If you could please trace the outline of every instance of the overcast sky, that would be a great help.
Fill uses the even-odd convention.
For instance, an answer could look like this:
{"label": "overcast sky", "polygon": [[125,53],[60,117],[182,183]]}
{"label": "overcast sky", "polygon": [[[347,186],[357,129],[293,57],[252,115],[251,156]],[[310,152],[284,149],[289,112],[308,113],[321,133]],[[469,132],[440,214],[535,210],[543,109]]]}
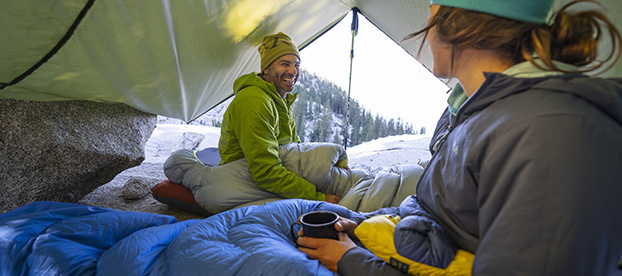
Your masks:
{"label": "overcast sky", "polygon": [[[363,16],[359,14],[359,31],[354,40],[354,53],[352,77],[351,97],[355,99],[373,114],[379,114],[387,119],[400,117],[404,121],[411,123],[417,129],[424,125],[429,133],[433,131],[437,120],[447,105],[447,86],[434,76],[398,45],[373,25]],[[301,51],[301,67],[308,71],[335,83],[347,92],[350,66],[350,52],[352,40],[350,28],[351,22],[351,13],[336,26]]]}

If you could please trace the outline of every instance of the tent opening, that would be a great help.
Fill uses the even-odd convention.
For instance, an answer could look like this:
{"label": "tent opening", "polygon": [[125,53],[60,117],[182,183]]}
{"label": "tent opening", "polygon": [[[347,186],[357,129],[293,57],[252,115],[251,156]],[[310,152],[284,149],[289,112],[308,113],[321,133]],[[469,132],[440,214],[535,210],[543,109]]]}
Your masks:
{"label": "tent opening", "polygon": [[[394,122],[411,125],[417,134],[431,135],[438,118],[446,106],[446,102],[448,87],[415,59],[381,31],[362,14],[359,14],[358,27],[354,38],[353,21],[354,10],[336,25],[301,50],[301,68],[309,74],[332,83],[341,88],[368,113],[375,117],[377,115]],[[230,98],[189,124],[219,128],[225,111],[232,98]],[[341,122],[331,122],[331,128],[338,124],[337,129],[332,129],[332,136],[321,142],[336,142],[343,145],[345,124],[344,117]],[[309,130],[304,137],[300,137],[305,141],[313,141],[310,136],[313,129],[318,127],[317,122],[306,121],[304,126],[297,127]],[[159,116],[159,124],[185,125],[184,121]],[[353,46],[357,52],[353,56]],[[319,93],[314,89],[310,93]],[[196,129],[188,131],[201,131]]]}
{"label": "tent opening", "polygon": [[[428,134],[432,133],[438,118],[446,107],[447,92],[449,88],[395,42],[380,30],[360,12],[356,36],[353,40],[352,24],[354,12],[350,12],[347,16],[330,30],[305,47],[301,52],[301,67],[309,72],[334,83],[349,93],[353,101],[357,101],[364,108],[374,116],[378,114],[388,120],[392,119],[411,124],[420,134],[422,129],[426,129]],[[351,57],[353,48],[355,57]],[[352,72],[350,72],[350,63],[352,63]]]}

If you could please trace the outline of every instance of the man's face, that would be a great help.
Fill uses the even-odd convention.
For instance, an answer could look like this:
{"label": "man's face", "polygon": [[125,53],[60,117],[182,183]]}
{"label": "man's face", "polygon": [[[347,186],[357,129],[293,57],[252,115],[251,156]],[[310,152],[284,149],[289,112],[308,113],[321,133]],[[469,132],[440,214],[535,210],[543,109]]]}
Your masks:
{"label": "man's face", "polygon": [[265,81],[274,83],[279,94],[283,97],[289,92],[293,90],[294,86],[300,75],[300,60],[295,54],[287,54],[278,58],[263,71],[263,78]]}

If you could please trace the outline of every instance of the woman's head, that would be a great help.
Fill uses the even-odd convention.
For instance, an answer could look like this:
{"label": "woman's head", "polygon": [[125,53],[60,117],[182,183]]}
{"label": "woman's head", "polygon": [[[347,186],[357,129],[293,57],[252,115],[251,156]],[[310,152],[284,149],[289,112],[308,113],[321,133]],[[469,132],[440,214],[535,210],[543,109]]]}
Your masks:
{"label": "woman's head", "polygon": [[[531,0],[515,1],[492,1],[498,4],[492,8],[470,7],[470,3],[482,5],[481,1],[432,0],[431,15],[425,28],[406,37],[406,39],[423,35],[429,43],[435,57],[435,67],[444,65],[436,63],[440,60],[448,60],[452,77],[456,70],[454,61],[465,49],[492,50],[509,63],[514,64],[527,60],[533,62],[535,53],[546,66],[541,69],[562,71],[551,62],[555,60],[578,66],[591,66],[577,72],[582,72],[594,70],[602,66],[603,62],[596,61],[598,39],[603,37],[604,30],[607,30],[614,44],[610,53],[606,56],[606,60],[618,60],[620,53],[620,34],[606,17],[598,11],[569,12],[569,7],[582,1],[575,1],[565,6],[551,17],[548,24],[544,23],[552,1]],[[519,9],[515,7],[499,7],[505,5],[529,6],[533,3],[549,3],[532,9]],[[507,9],[517,11],[508,15]],[[437,56],[449,53],[451,57]],[[447,4],[438,6],[433,3]]]}

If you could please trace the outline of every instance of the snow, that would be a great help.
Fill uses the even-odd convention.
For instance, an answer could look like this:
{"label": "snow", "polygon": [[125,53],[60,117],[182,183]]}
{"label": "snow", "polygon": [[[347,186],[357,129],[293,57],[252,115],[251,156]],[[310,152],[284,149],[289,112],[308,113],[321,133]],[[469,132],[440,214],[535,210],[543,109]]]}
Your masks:
{"label": "snow", "polygon": [[416,135],[412,134],[408,135],[391,136],[374,140],[346,149],[348,155],[350,167],[354,168],[361,167],[373,172],[380,170],[385,170],[398,165],[415,164],[426,163],[431,157],[429,150],[429,145],[432,135]]}
{"label": "snow", "polygon": [[195,133],[203,135],[204,137],[199,146],[198,149],[203,149],[209,147],[217,147],[220,134],[220,128],[200,125],[176,124],[158,124],[152,134],[145,147],[145,163],[164,163],[171,153],[182,148],[193,148],[192,145],[188,145],[188,139],[185,139],[188,133]]}

